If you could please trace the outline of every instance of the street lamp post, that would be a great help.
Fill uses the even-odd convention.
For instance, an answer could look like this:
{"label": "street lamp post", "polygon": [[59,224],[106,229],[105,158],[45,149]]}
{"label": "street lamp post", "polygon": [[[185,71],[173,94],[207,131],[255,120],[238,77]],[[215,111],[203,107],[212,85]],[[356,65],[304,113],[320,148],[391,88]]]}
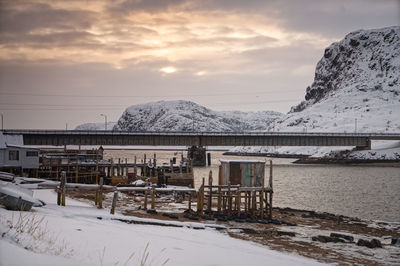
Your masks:
{"label": "street lamp post", "polygon": [[105,117],[105,130],[107,130],[107,115],[103,114],[100,114],[100,115]]}

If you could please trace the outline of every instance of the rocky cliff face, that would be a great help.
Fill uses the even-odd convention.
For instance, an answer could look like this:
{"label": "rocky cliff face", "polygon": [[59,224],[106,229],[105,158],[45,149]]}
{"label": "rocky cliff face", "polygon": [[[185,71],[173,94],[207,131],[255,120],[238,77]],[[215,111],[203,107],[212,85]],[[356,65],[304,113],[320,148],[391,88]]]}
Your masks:
{"label": "rocky cliff face", "polygon": [[293,107],[287,116],[277,121],[277,127],[269,130],[294,131],[369,132],[381,132],[400,131],[400,26],[379,29],[355,31],[349,34],[342,40],[326,48],[323,57],[318,63],[316,68],[314,82],[306,89],[305,100],[298,105]]}
{"label": "rocky cliff face", "polygon": [[265,130],[268,125],[274,120],[283,115],[280,113],[271,111],[255,112],[241,112],[237,111],[227,112],[217,112],[192,102],[180,100],[182,101],[162,101],[151,103],[132,106],[126,109],[115,126],[113,130],[140,131],[200,131],[204,132],[209,131],[219,132],[226,131],[258,131]]}

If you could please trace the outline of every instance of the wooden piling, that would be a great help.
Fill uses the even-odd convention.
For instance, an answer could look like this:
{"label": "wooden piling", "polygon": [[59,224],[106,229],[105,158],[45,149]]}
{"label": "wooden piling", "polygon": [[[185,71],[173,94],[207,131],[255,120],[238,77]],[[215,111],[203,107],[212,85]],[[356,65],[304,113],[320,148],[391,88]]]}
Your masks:
{"label": "wooden piling", "polygon": [[229,180],[228,185],[228,194],[227,192],[228,200],[228,208],[230,214],[232,210],[232,203],[231,188],[231,184]]}
{"label": "wooden piling", "polygon": [[151,209],[154,210],[155,208],[155,187],[152,187],[151,198]]}
{"label": "wooden piling", "polygon": [[97,179],[95,181],[97,185],[98,183],[99,172],[98,159],[98,148],[96,151],[96,176],[95,178]]}
{"label": "wooden piling", "polygon": [[204,200],[205,184],[205,178],[202,178],[202,182],[201,197],[201,215],[205,214],[204,213]]}
{"label": "wooden piling", "polygon": [[61,186],[61,205],[64,206],[65,206],[66,202],[66,175],[64,171],[62,173],[60,188]]}
{"label": "wooden piling", "polygon": [[138,157],[134,156],[134,176],[135,180],[137,176],[137,158]]}
{"label": "wooden piling", "polygon": [[103,208],[103,188],[104,178],[102,177],[101,176],[100,181],[98,192],[98,208]]}
{"label": "wooden piling", "polygon": [[212,172],[210,169],[209,174],[208,184],[209,186],[209,193],[208,206],[208,210],[211,214],[212,206],[212,180],[213,182],[212,176]]}
{"label": "wooden piling", "polygon": [[248,201],[247,192],[244,192],[245,201],[244,206],[245,204],[245,208],[244,211],[247,212],[248,210]]}
{"label": "wooden piling", "polygon": [[268,217],[269,215],[269,219],[272,219],[272,208],[273,186],[273,164],[271,159],[270,162],[270,168],[269,185],[270,189],[271,189],[269,193],[269,206],[270,204],[269,212]]}
{"label": "wooden piling", "polygon": [[219,213],[221,210],[221,199],[222,193],[221,189],[222,181],[222,166],[220,165],[219,164],[218,180],[218,192],[217,205],[217,209]]}
{"label": "wooden piling", "polygon": [[251,193],[252,195],[252,212],[251,210],[252,215],[255,215],[257,208],[257,204],[256,191],[252,191]]}
{"label": "wooden piling", "polygon": [[147,210],[147,206],[148,200],[147,198],[148,194],[148,190],[146,189],[144,193],[144,210]]}
{"label": "wooden piling", "polygon": [[262,220],[264,216],[263,199],[264,201],[263,196],[264,191],[263,190],[259,192],[260,203],[259,212],[260,217]]}
{"label": "wooden piling", "polygon": [[75,177],[75,183],[78,183],[79,181],[79,159],[77,155],[76,159],[77,158],[76,162]]}
{"label": "wooden piling", "polygon": [[192,194],[193,193],[189,192],[188,199],[188,209],[191,210],[192,198]]}
{"label": "wooden piling", "polygon": [[114,214],[115,212],[116,205],[118,198],[118,191],[114,191],[113,199],[112,201],[112,205],[111,209],[110,214]]}
{"label": "wooden piling", "polygon": [[237,215],[240,216],[241,214],[241,197],[240,184],[237,190]]}

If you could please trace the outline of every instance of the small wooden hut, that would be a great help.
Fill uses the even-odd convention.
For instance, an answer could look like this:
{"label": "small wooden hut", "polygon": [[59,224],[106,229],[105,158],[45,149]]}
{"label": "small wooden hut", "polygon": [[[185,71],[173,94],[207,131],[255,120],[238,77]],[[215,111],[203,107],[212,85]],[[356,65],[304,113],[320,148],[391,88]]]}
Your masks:
{"label": "small wooden hut", "polygon": [[221,160],[221,185],[226,185],[230,182],[231,185],[240,185],[243,187],[264,187],[265,171],[265,161],[249,160]]}

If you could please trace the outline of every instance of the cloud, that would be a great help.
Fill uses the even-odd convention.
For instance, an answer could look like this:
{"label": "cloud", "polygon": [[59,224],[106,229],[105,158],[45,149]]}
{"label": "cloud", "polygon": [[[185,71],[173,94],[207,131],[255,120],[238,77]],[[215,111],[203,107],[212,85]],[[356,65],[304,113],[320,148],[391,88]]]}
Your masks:
{"label": "cloud", "polygon": [[46,30],[70,30],[77,29],[81,30],[90,28],[96,21],[96,13],[88,10],[84,10],[76,9],[72,10],[54,9],[49,4],[37,3],[30,1],[10,1],[5,4],[3,3],[0,10],[0,31],[3,33],[27,34],[34,31]]}

